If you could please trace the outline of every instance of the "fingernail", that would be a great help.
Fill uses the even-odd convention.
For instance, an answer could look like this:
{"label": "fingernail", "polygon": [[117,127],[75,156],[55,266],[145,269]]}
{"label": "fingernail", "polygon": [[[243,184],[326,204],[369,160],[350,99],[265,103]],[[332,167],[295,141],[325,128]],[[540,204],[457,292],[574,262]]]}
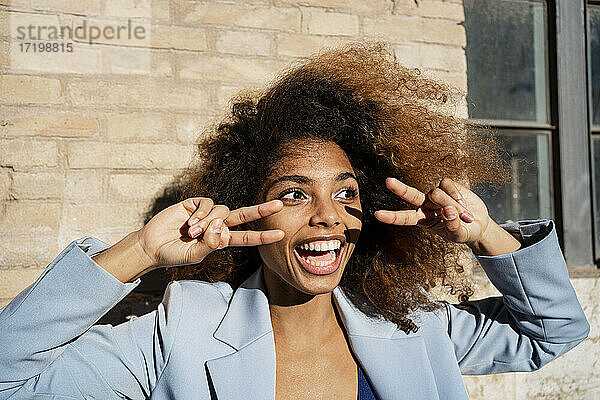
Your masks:
{"label": "fingernail", "polygon": [[203,229],[199,226],[194,226],[196,227],[191,228],[190,233],[191,237],[194,237],[198,235]]}
{"label": "fingernail", "polygon": [[467,206],[464,200],[462,198],[457,201],[457,202],[464,207],[467,208]]}
{"label": "fingernail", "polygon": [[456,218],[457,216],[455,210],[452,208],[444,208],[444,214],[447,220],[452,220]]}
{"label": "fingernail", "polygon": [[212,231],[215,233],[219,233],[222,231],[223,221],[222,219],[218,219],[215,221],[215,225],[213,227]]}
{"label": "fingernail", "polygon": [[190,219],[188,223],[191,226],[198,222],[200,218],[194,217]]}
{"label": "fingernail", "polygon": [[474,221],[474,217],[471,212],[470,212],[466,210],[461,214],[461,218],[465,221],[468,222],[472,222]]}

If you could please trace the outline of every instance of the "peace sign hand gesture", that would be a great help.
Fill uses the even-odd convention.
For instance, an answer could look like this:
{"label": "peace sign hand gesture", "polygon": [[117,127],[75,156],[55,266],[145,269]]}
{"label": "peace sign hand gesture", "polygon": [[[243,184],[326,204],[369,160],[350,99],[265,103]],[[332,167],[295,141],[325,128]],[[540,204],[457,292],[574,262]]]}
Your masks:
{"label": "peace sign hand gesture", "polygon": [[375,217],[382,222],[397,225],[416,225],[430,230],[451,241],[458,243],[464,243],[472,246],[480,241],[485,235],[491,221],[485,203],[474,193],[460,184],[448,178],[444,178],[437,187],[425,194],[413,187],[409,186],[394,178],[387,178],[386,185],[389,189],[404,200],[418,208],[414,210],[403,210],[399,211],[379,210],[375,212]]}
{"label": "peace sign hand gesture", "polygon": [[215,205],[211,198],[194,197],[175,204],[154,216],[138,233],[138,239],[152,266],[149,270],[160,267],[177,266],[200,263],[207,255],[216,250],[231,246],[254,246],[273,243],[283,239],[284,232],[280,230],[252,231],[234,231],[229,228],[274,214],[283,208],[283,204],[279,199],[247,207],[243,207],[232,211],[225,205]]}

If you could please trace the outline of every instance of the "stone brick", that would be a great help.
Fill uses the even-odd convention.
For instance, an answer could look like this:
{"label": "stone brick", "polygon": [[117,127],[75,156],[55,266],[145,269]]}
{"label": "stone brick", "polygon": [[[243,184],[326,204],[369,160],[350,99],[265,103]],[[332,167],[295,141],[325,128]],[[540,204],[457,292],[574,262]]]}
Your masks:
{"label": "stone brick", "polygon": [[15,172],[13,175],[13,180],[10,192],[11,198],[19,200],[24,199],[61,199],[64,187],[64,174],[55,172],[33,172],[29,173],[23,172]]}
{"label": "stone brick", "polygon": [[202,51],[207,50],[208,46],[206,31],[205,30],[192,27],[171,26],[161,25],[152,25],[151,47],[156,48],[183,50],[189,50]]}
{"label": "stone brick", "polygon": [[94,236],[97,230],[105,228],[115,229],[117,227],[123,228],[138,229],[143,225],[147,204],[134,202],[119,204],[93,204],[65,205],[64,217],[63,220],[66,225],[65,229],[70,232],[70,237],[76,238],[80,235],[87,235]]}
{"label": "stone brick", "polygon": [[[23,290],[36,281],[43,271],[43,269],[29,268],[18,268],[14,269],[4,269],[0,270],[0,297],[4,299],[11,299],[15,297]],[[0,256],[0,261],[4,256]]]}
{"label": "stone brick", "polygon": [[411,42],[419,39],[423,33],[421,30],[422,26],[419,19],[401,16],[387,16],[389,17],[377,18],[371,18],[365,17],[362,22],[363,26],[364,36],[382,39],[392,42]]}
{"label": "stone brick", "polygon": [[239,94],[245,90],[239,87],[231,86],[219,86],[216,91],[216,106],[217,112],[222,113],[228,112],[232,105],[231,101],[233,97]]}
{"label": "stone brick", "polygon": [[238,31],[225,31],[217,33],[217,36],[215,45],[217,52],[225,53],[247,55],[254,55],[269,56],[271,45],[271,38],[269,34],[260,32]]}
{"label": "stone brick", "polygon": [[463,48],[431,44],[422,44],[419,47],[421,65],[425,68],[450,71],[466,72],[466,60]]}
{"label": "stone brick", "polygon": [[[11,1],[10,11],[3,14],[2,22],[7,24],[5,29],[9,27],[10,31],[8,35],[4,31],[3,36],[7,36],[12,38],[29,42],[33,40],[48,40],[53,32],[48,27],[57,27],[58,34],[60,31],[60,27],[67,25],[66,21],[61,20],[58,14],[46,13],[41,13],[38,11],[32,11],[30,2],[26,5],[19,0],[16,3]],[[42,1],[33,1],[33,5],[42,3]],[[42,6],[37,9],[48,9],[48,6]]]}
{"label": "stone brick", "polygon": [[412,43],[410,44],[406,44],[394,46],[394,53],[397,63],[406,67],[411,68],[420,68],[422,67],[419,49],[419,45]]}
{"label": "stone brick", "polygon": [[457,46],[466,46],[466,36],[464,26],[458,22],[449,20],[424,18],[420,20],[421,30],[420,28],[421,36],[416,40],[420,41],[433,43],[446,44]]}
{"label": "stone brick", "polygon": [[94,0],[79,0],[75,1],[69,0],[11,0],[9,4],[12,9],[39,10],[43,10],[47,12],[54,12],[69,13],[91,15],[97,15],[102,6],[102,2]]}
{"label": "stone brick", "polygon": [[328,8],[355,14],[375,15],[390,12],[392,7],[393,2],[384,0],[371,0],[369,1],[359,0],[280,0],[275,0],[275,6],[303,6]]}
{"label": "stone brick", "polygon": [[[17,267],[27,267],[27,271],[36,268],[44,268],[58,255],[59,251],[55,235],[37,235],[34,240],[31,235],[24,235],[10,234],[8,235],[0,235],[0,281],[2,281],[2,276],[8,278],[11,271],[25,270]],[[5,297],[5,292],[0,288],[0,297]],[[6,278],[4,286],[8,281]],[[19,278],[25,278],[23,275]]]}
{"label": "stone brick", "polygon": [[237,57],[221,56],[204,56],[181,53],[177,55],[177,63],[179,66],[179,76],[184,79],[198,79],[208,81],[251,83],[256,83],[263,84],[273,78],[275,74],[282,70],[288,64],[278,61],[263,59],[246,59]]}
{"label": "stone brick", "polygon": [[276,39],[277,47],[277,53],[282,56],[295,57],[306,57],[316,53],[327,47],[338,47],[348,42],[347,38],[340,37],[320,36],[301,34],[284,34],[278,34]]}
{"label": "stone brick", "polygon": [[318,11],[314,9],[305,9],[303,22],[305,31],[312,34],[334,35],[351,36],[356,36],[359,32],[359,18],[355,15],[345,14],[333,12],[328,12]]}
{"label": "stone brick", "polygon": [[28,233],[33,234],[48,234],[55,235],[60,223],[62,205],[58,203],[45,202],[41,208],[39,202],[22,202],[10,201],[0,203],[0,234]]}
{"label": "stone brick", "polygon": [[125,19],[142,20],[149,20],[163,22],[168,22],[170,13],[169,10],[169,0],[140,0],[134,1],[112,0],[108,0],[104,2],[104,6],[102,14],[107,17],[113,17]]}
{"label": "stone brick", "polygon": [[21,169],[31,167],[53,167],[57,165],[58,155],[58,150],[55,142],[21,139],[0,139],[0,163],[4,166],[11,166],[16,169]]}
{"label": "stone brick", "polygon": [[227,3],[240,4],[257,5],[261,5],[266,6],[270,5],[271,0],[217,0],[217,3]]}
{"label": "stone brick", "polygon": [[196,26],[199,24],[222,25],[262,29],[270,29],[288,31],[299,31],[300,27],[301,15],[299,10],[295,8],[269,8],[243,5],[241,4],[190,2],[179,4],[179,8],[176,9],[176,15],[175,19],[178,23]]}
{"label": "stone brick", "polygon": [[589,337],[591,339],[598,343],[600,336],[600,301],[597,294],[600,289],[600,276],[596,276],[592,278],[584,278],[570,279],[576,292],[585,314],[591,326]]}
{"label": "stone brick", "polygon": [[213,125],[218,123],[222,117],[222,115],[216,116],[192,114],[190,115],[177,115],[176,120],[176,130],[179,141],[185,144],[189,144],[196,143],[198,140],[206,130],[210,129]]}
{"label": "stone brick", "polygon": [[57,104],[61,102],[61,86],[60,81],[56,79],[25,75],[2,75],[0,78],[0,102],[4,104]]}
{"label": "stone brick", "polygon": [[500,374],[484,376],[472,376],[464,375],[463,380],[467,389],[468,395],[470,400],[496,400],[515,399],[515,393],[516,389],[515,384],[515,373],[508,373],[506,374]]}
{"label": "stone brick", "polygon": [[0,124],[0,133],[5,136],[46,136],[69,137],[87,137],[92,136],[98,133],[98,123],[95,118],[68,112],[57,112],[50,114],[43,113],[38,115],[36,109],[26,110],[16,110],[12,109],[10,113],[2,117]]}
{"label": "stone brick", "polygon": [[3,38],[5,40],[9,39],[11,36],[11,31],[12,23],[11,18],[13,13],[6,11],[4,9],[0,10],[0,38]]}
{"label": "stone brick", "polygon": [[151,51],[150,49],[140,48],[109,46],[102,47],[102,72],[106,74],[145,75],[167,77],[172,76],[172,58],[170,53],[165,51]]}
{"label": "stone brick", "polygon": [[138,82],[133,81],[123,82],[110,81],[106,80],[100,81],[81,80],[77,79],[68,83],[68,91],[71,102],[77,106],[102,106],[106,105],[145,108],[185,109],[197,110],[208,106],[208,89],[194,85],[173,83],[169,81],[163,81],[149,80]]}
{"label": "stone brick", "polygon": [[136,19],[149,20],[152,16],[152,1],[150,0],[122,1],[124,0],[104,0],[103,15],[111,17],[116,17],[126,19]]}
{"label": "stone brick", "polygon": [[109,177],[109,197],[118,201],[135,201],[139,202],[152,200],[163,193],[164,189],[174,181],[174,175],[154,174],[115,174]]}
{"label": "stone brick", "polygon": [[[10,59],[11,44],[8,40],[0,39],[0,72],[9,71],[11,62]],[[2,17],[0,13],[0,24],[2,24]]]}
{"label": "stone brick", "polygon": [[396,0],[394,3],[394,8],[393,13],[399,15],[405,15],[410,16],[414,15],[424,17],[447,19],[458,21],[464,21],[464,10],[461,1],[447,1],[443,0],[439,1],[434,0],[420,1],[416,2],[413,0]]}
{"label": "stone brick", "polygon": [[458,72],[438,71],[431,71],[431,77],[435,79],[443,81],[445,83],[465,92],[466,94],[467,86],[467,78],[465,73]]}
{"label": "stone brick", "polygon": [[136,169],[178,169],[187,167],[191,158],[193,149],[188,146],[169,144],[117,144],[86,142],[72,142],[67,145],[67,158],[70,168],[104,168],[117,169],[121,168]]}
{"label": "stone brick", "polygon": [[104,172],[95,170],[87,171],[67,170],[65,178],[64,198],[70,200],[77,200],[100,201],[103,196],[103,182]]}
{"label": "stone brick", "polygon": [[85,75],[102,73],[102,67],[101,50],[94,48],[90,48],[87,43],[80,43],[74,42],[72,45],[72,52],[68,51],[65,43],[56,43],[58,51],[54,52],[35,52],[30,49],[25,51],[20,46],[27,46],[19,42],[12,42],[10,48],[10,71],[14,73],[25,73],[29,72],[61,74],[80,74]]}
{"label": "stone brick", "polygon": [[0,201],[8,200],[10,198],[9,191],[10,187],[12,184],[12,170],[9,168],[0,168]]}
{"label": "stone brick", "polygon": [[113,46],[136,47],[150,47],[151,41],[151,22],[146,19],[118,19],[116,18],[110,19],[75,15],[77,16],[72,16],[72,24],[74,28],[73,35],[78,34],[77,40],[87,44],[103,44]]}
{"label": "stone brick", "polygon": [[173,134],[170,125],[168,117],[164,115],[156,113],[139,113],[132,112],[124,114],[107,114],[105,121],[106,138],[111,141],[154,141],[170,141]]}

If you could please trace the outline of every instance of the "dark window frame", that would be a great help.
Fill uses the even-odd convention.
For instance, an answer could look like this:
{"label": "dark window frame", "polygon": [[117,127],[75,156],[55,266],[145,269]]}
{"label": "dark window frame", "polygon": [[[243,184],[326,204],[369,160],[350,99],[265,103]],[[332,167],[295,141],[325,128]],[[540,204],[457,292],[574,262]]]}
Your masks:
{"label": "dark window frame", "polygon": [[591,2],[600,5],[600,0],[546,0],[547,14],[547,51],[549,91],[549,123],[527,122],[501,122],[490,120],[473,120],[487,125],[496,130],[513,131],[542,131],[550,135],[551,157],[550,170],[553,187],[553,211],[560,245],[563,250],[570,272],[576,274],[599,273],[593,264],[600,263],[600,254],[594,254],[594,232],[592,178],[592,150],[591,117],[588,76],[587,29],[586,3]]}
{"label": "dark window frame", "polygon": [[[592,69],[590,57],[591,51],[589,47],[589,31],[590,33],[589,19],[587,14],[588,10],[588,5],[592,5],[600,7],[600,0],[588,0],[584,2],[585,34],[586,56],[586,76],[587,80],[586,84],[587,92],[589,137],[590,161],[590,175],[591,181],[597,185],[600,185],[600,176],[595,176],[595,169],[593,163],[593,139],[600,140],[600,125],[593,125],[593,118],[592,93],[591,73]],[[600,247],[595,242],[594,257],[597,266],[600,267]],[[591,191],[592,189],[592,206],[593,210],[592,214],[593,222],[599,217],[593,213],[595,212],[600,213],[600,209],[594,209],[594,189],[592,184]],[[592,226],[593,238],[597,238],[600,233],[600,231],[596,231],[597,226],[594,222]],[[600,199],[596,199],[596,202],[600,203]]]}

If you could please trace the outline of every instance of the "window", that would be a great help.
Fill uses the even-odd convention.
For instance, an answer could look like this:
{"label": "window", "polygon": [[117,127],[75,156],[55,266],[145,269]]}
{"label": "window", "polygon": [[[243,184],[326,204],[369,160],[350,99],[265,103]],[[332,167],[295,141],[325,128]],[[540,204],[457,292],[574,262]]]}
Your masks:
{"label": "window", "polygon": [[589,98],[590,124],[592,155],[592,180],[594,188],[593,192],[594,202],[594,216],[595,224],[594,228],[595,244],[595,253],[597,258],[600,257],[600,3],[589,2],[587,9],[588,65]]}
{"label": "window", "polygon": [[510,166],[512,182],[497,190],[488,187],[481,189],[480,194],[490,209],[491,216],[497,221],[503,222],[526,219],[553,218],[551,159],[551,139],[553,127],[550,123],[546,25],[547,13],[545,3],[541,1],[487,0],[464,0],[465,18],[468,92],[467,97],[469,117],[492,126],[508,151],[506,159]]}
{"label": "window", "polygon": [[[484,187],[478,192],[489,207],[490,214],[498,223],[526,219],[550,218],[555,220],[560,241],[570,268],[588,267],[600,257],[600,237],[592,232],[600,232],[600,110],[600,1],[588,2],[587,13],[589,92],[586,83],[586,36],[584,8],[585,0],[463,0],[465,17],[468,100],[469,119],[489,125],[507,149],[506,159],[511,169],[512,181],[500,188]],[[593,174],[597,181],[592,185]]]}

